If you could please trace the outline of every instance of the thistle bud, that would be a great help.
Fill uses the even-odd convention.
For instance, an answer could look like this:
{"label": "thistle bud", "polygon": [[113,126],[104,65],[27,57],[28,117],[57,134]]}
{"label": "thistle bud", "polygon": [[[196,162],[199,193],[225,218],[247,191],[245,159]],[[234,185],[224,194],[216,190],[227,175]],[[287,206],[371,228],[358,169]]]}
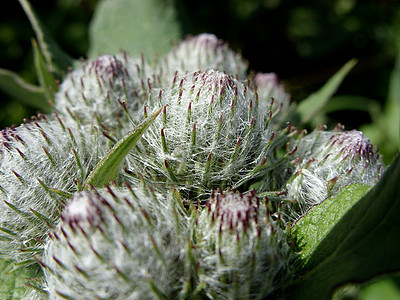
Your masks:
{"label": "thistle bud", "polygon": [[245,79],[248,65],[241,56],[241,55],[235,52],[224,42],[212,34],[201,34],[193,37],[189,37],[184,41],[178,44],[160,63],[160,73],[164,83],[168,83],[177,71],[177,76],[182,76],[188,73],[200,70],[205,70],[211,68],[239,77],[241,79]]}
{"label": "thistle bud", "polygon": [[58,221],[60,211],[69,194],[77,189],[77,183],[84,181],[87,175],[105,152],[105,149],[99,148],[96,132],[82,139],[79,127],[68,128],[62,120],[49,116],[41,120],[29,122],[15,128],[9,128],[1,131],[0,142],[0,239],[1,257],[10,258],[18,262],[29,262],[35,254],[39,256],[42,251],[49,231]]}
{"label": "thistle bud", "polygon": [[55,97],[55,108],[62,116],[80,120],[81,124],[94,124],[98,123],[111,129],[115,129],[120,126],[120,122],[127,122],[126,117],[128,115],[135,117],[135,113],[141,106],[147,96],[147,79],[150,73],[150,69],[144,62],[139,59],[134,59],[125,54],[119,54],[115,56],[107,55],[101,56],[92,61],[86,61],[79,67],[70,73],[62,83]]}
{"label": "thistle bud", "polygon": [[290,95],[284,90],[284,85],[279,82],[278,77],[275,73],[258,73],[254,76],[253,81],[254,87],[260,101],[265,101],[269,103],[273,99],[274,103],[271,108],[271,112],[276,115],[279,111],[279,116],[275,117],[273,121],[276,125],[284,124],[289,121],[293,119],[294,115],[294,107],[290,105]]}
{"label": "thistle bud", "polygon": [[148,299],[162,296],[166,299],[176,299],[182,290],[185,269],[184,260],[187,245],[185,230],[171,202],[160,195],[146,196],[142,190],[121,188],[109,188],[96,191],[77,193],[67,204],[62,214],[62,221],[54,232],[50,233],[51,238],[46,249],[43,262],[49,292],[52,297],[95,299]]}
{"label": "thistle bud", "polygon": [[198,247],[201,252],[200,266],[203,271],[200,278],[205,284],[209,298],[228,299],[262,299],[270,295],[284,283],[285,277],[281,274],[290,274],[289,265],[293,262],[294,256],[289,246],[287,233],[281,226],[278,221],[274,221],[270,215],[266,200],[258,199],[253,193],[241,194],[229,190],[222,193],[216,193],[208,200],[206,208],[200,212],[197,231]]}
{"label": "thistle bud", "polygon": [[[139,148],[147,155],[134,154],[129,158],[130,168],[142,174],[156,174],[158,178],[151,178],[158,181],[169,181],[191,191],[208,191],[219,186],[224,182],[228,186],[237,186],[245,183],[255,176],[265,176],[271,165],[275,162],[274,152],[277,146],[283,145],[288,138],[285,132],[273,132],[271,125],[272,116],[268,111],[272,103],[258,102],[252,89],[242,82],[233,77],[221,72],[213,70],[209,70],[202,72],[198,72],[179,78],[174,85],[158,94],[157,103],[164,106],[163,116],[155,120],[143,137],[143,142]],[[269,161],[264,164],[267,156]]]}
{"label": "thistle bud", "polygon": [[334,132],[317,130],[312,133],[301,138],[298,144],[298,149],[297,153],[299,157],[295,165],[292,178],[288,180],[286,197],[290,200],[296,201],[297,213],[302,213],[311,206],[320,202],[328,197],[332,196],[346,186],[355,183],[359,183],[371,186],[375,184],[380,177],[383,168],[383,164],[380,156],[377,150],[361,132],[356,130],[341,132]]}

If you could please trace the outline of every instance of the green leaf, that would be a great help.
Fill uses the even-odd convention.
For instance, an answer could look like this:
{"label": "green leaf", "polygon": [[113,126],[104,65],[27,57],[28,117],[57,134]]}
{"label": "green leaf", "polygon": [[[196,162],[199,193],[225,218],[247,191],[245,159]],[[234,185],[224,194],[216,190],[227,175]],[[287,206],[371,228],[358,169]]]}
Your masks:
{"label": "green leaf", "polygon": [[85,181],[84,187],[91,185],[95,187],[99,187],[103,186],[116,177],[120,165],[125,157],[134,146],[143,134],[156,118],[160,113],[163,108],[161,107],[151,115],[133,131],[129,132],[125,137],[112,147],[105,157],[98,163],[94,169],[89,175]]}
{"label": "green leaf", "polygon": [[96,57],[101,54],[115,54],[123,50],[133,55],[137,55],[144,54],[147,59],[153,59],[155,54],[163,54],[169,51],[171,47],[171,42],[181,39],[182,35],[180,27],[177,19],[177,13],[174,8],[173,1],[149,0],[103,0],[97,5],[95,13],[89,29],[90,44],[89,57]]}
{"label": "green leaf", "polygon": [[370,188],[370,186],[359,184],[353,184],[345,188],[339,193],[315,206],[308,212],[306,216],[298,220],[294,227],[296,236],[301,239],[301,242],[305,244],[302,248],[301,257],[304,263],[307,263],[319,245],[323,241],[326,236],[328,236],[332,229],[353,206],[359,200],[365,195]]}
{"label": "green leaf", "polygon": [[366,287],[362,289],[359,295],[359,300],[377,300],[381,299],[390,300],[400,300],[400,288],[399,284],[394,281],[393,279],[389,278],[384,278],[384,279],[373,283]]}
{"label": "green leaf", "polygon": [[32,8],[28,0],[19,0],[20,4],[24,10],[29,20],[36,35],[39,45],[44,57],[48,69],[51,72],[57,73],[61,71],[66,70],[73,65],[73,60],[63,51],[59,47],[56,43],[52,38],[47,30],[43,25]]}
{"label": "green leaf", "polygon": [[337,96],[332,97],[330,101],[326,104],[322,110],[324,114],[344,110],[355,110],[368,112],[373,120],[377,119],[379,117],[379,113],[380,107],[379,103],[375,100],[361,96],[351,95],[343,95]]}
{"label": "green leaf", "polygon": [[47,67],[46,63],[45,63],[43,54],[36,41],[32,39],[32,43],[34,55],[34,61],[35,67],[39,82],[45,93],[47,99],[49,103],[54,103],[54,94],[57,90],[57,86],[53,75]]}
{"label": "green leaf", "polygon": [[31,278],[37,276],[37,272],[31,269],[25,268],[19,268],[13,272],[14,266],[13,261],[9,260],[0,259],[0,299],[22,299],[28,291],[28,289],[25,285],[27,281],[26,278]]}
{"label": "green leaf", "polygon": [[49,112],[50,108],[49,104],[46,99],[46,95],[43,88],[30,84],[24,81],[18,74],[11,71],[0,68],[0,87],[2,90],[22,103],[29,106],[38,108],[44,112]]}
{"label": "green leaf", "polygon": [[[400,153],[395,160],[375,186],[363,197],[355,203],[354,199],[359,198],[365,191],[366,187],[358,186],[350,186],[335,197],[327,200],[311,209],[308,213],[295,224],[294,229],[298,238],[304,245],[304,251],[302,255],[303,265],[297,273],[297,280],[291,288],[293,299],[328,299],[334,288],[349,282],[362,282],[383,273],[400,271],[400,220],[399,216],[400,202],[399,184],[400,180]],[[339,203],[333,205],[334,201]]]}
{"label": "green leaf", "polygon": [[298,112],[300,116],[302,122],[305,123],[311,120],[324,106],[336,91],[345,77],[349,72],[353,68],[357,62],[357,59],[353,59],[348,62],[336,73],[330,78],[322,88],[305,99],[301,101],[298,107]]}

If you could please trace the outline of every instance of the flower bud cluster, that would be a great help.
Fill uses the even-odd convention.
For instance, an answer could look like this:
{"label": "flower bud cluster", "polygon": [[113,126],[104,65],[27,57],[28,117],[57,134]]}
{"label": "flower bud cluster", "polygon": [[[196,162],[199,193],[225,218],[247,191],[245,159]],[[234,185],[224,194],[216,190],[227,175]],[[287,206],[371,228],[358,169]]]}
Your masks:
{"label": "flower bud cluster", "polygon": [[187,212],[182,208],[179,197],[173,197],[156,194],[150,189],[131,188],[128,184],[125,188],[110,187],[75,194],[68,202],[61,216],[62,221],[50,235],[51,239],[47,245],[43,260],[37,259],[44,270],[51,298],[124,299],[150,299],[162,297],[167,299],[190,298],[202,295],[209,298],[228,299],[250,299],[267,296],[275,291],[288,272],[294,256],[289,247],[287,233],[279,225],[280,220],[274,220],[269,211],[267,202],[256,197],[254,192],[243,195],[230,190],[213,194],[198,216],[194,207]]}
{"label": "flower bud cluster", "polygon": [[[372,185],[379,179],[382,168],[381,159],[366,137],[357,131],[317,131],[294,139],[297,131],[291,124],[295,119],[294,105],[274,73],[257,73],[252,80],[246,80],[247,63],[240,56],[213,35],[204,34],[185,40],[151,67],[142,59],[131,58],[128,54],[106,55],[83,63],[67,75],[55,97],[55,113],[0,132],[0,255],[19,263],[40,265],[45,275],[45,290],[51,299],[209,299],[259,299],[276,296],[282,286],[292,279],[296,257],[286,225],[313,205],[335,194],[348,184],[357,183]],[[95,168],[104,168],[100,161],[111,147],[155,110],[161,111],[126,157],[121,169],[115,168],[117,174],[113,186],[93,187],[84,182]],[[260,194],[276,196],[261,198]]]}

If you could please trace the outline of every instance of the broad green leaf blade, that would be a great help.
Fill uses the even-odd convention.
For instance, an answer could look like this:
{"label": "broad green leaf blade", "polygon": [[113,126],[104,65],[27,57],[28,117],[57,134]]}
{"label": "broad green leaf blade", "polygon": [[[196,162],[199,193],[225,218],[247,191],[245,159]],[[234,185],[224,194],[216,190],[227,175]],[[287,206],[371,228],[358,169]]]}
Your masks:
{"label": "broad green leaf blade", "polygon": [[348,62],[336,73],[332,76],[320,90],[312,94],[308,97],[300,102],[298,106],[298,112],[303,123],[310,121],[313,117],[315,115],[321,110],[331,97],[336,91],[345,77],[355,65],[358,61],[355,59],[353,59]]}
{"label": "broad green leaf blade", "polygon": [[297,237],[301,238],[301,242],[305,244],[302,249],[301,257],[304,263],[307,263],[317,248],[329,234],[334,226],[339,223],[342,217],[367,193],[370,188],[370,186],[359,184],[354,184],[345,188],[339,193],[333,197],[326,199],[326,200],[310,209],[306,216],[298,220],[294,227],[295,233]]}
{"label": "broad green leaf blade", "polygon": [[46,94],[42,88],[28,83],[23,80],[18,74],[8,70],[0,69],[0,88],[9,95],[13,97],[22,103],[39,109],[43,112],[50,112],[50,106],[46,99]]}
{"label": "broad green leaf blade", "polygon": [[123,50],[132,55],[139,55],[144,54],[147,59],[153,59],[155,54],[165,54],[171,47],[171,42],[181,39],[182,35],[173,1],[167,0],[103,0],[98,3],[89,31],[90,43],[89,57],[96,57],[101,54],[115,54]]}
{"label": "broad green leaf blade", "polygon": [[53,75],[47,67],[41,50],[38,46],[37,42],[34,40],[32,40],[32,43],[34,55],[34,61],[35,67],[39,82],[43,89],[46,95],[46,97],[49,103],[54,103],[54,94],[57,90],[57,86]]}
{"label": "broad green leaf blade", "polygon": [[100,187],[105,185],[110,181],[108,180],[114,179],[119,169],[120,165],[128,153],[135,145],[140,138],[147,129],[160,113],[163,107],[161,107],[151,115],[133,131],[129,132],[124,138],[114,145],[104,158],[98,163],[94,169],[89,175],[85,181],[84,188],[91,185],[95,187]]}
{"label": "broad green leaf blade", "polygon": [[36,35],[40,48],[43,53],[46,63],[48,69],[52,72],[58,72],[67,70],[69,67],[73,65],[73,59],[70,57],[63,51],[61,49],[52,38],[46,29],[38,18],[36,14],[32,8],[28,0],[19,0],[20,4],[24,10],[29,20]]}
{"label": "broad green leaf blade", "polygon": [[[363,197],[353,205],[349,206],[348,201],[352,202],[365,192],[362,188],[355,188],[354,195],[348,190],[344,191],[335,198],[339,203],[331,208],[329,202],[323,203],[321,207],[316,206],[294,226],[298,239],[305,243],[310,242],[310,246],[305,246],[305,252],[302,257],[304,264],[297,274],[297,280],[291,288],[293,299],[327,299],[334,288],[349,282],[361,282],[383,273],[400,271],[400,220],[399,216],[400,204],[399,184],[400,180],[400,155],[399,153],[393,163],[374,187]],[[321,224],[323,235],[314,233],[318,230],[318,223],[325,219],[324,215],[333,222],[331,229],[327,231],[329,224]],[[336,210],[343,205],[345,211]],[[313,213],[313,209],[320,209],[320,212]],[[334,214],[339,214],[339,218],[333,218]],[[322,210],[323,206],[325,206],[326,211]]]}
{"label": "broad green leaf blade", "polygon": [[13,272],[14,265],[12,261],[8,260],[0,259],[0,299],[21,299],[25,296],[29,289],[25,285],[27,281],[26,279],[28,278],[37,277],[37,271],[26,268],[21,268]]}

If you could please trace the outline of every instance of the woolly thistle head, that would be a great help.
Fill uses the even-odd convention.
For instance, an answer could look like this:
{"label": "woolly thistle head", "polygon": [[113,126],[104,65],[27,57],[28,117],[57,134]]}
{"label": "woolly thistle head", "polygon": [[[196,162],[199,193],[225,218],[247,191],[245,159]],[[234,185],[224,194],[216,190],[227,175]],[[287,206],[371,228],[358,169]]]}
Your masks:
{"label": "woolly thistle head", "polygon": [[214,193],[207,202],[205,209],[200,212],[196,231],[198,243],[197,247],[201,249],[200,267],[203,271],[200,280],[204,281],[209,298],[226,299],[262,299],[274,292],[284,283],[286,276],[291,273],[289,265],[294,261],[295,256],[290,247],[287,233],[282,227],[282,222],[278,215],[278,220],[274,220],[270,213],[268,200],[256,198],[254,191],[243,194],[229,190],[224,192]]}
{"label": "woolly thistle head", "polygon": [[375,184],[380,177],[383,168],[383,164],[377,149],[372,146],[369,139],[364,136],[362,132],[354,130],[352,131],[325,131],[317,130],[299,140],[297,153],[298,157],[295,163],[293,174],[287,185],[287,199],[295,201],[297,208],[297,214],[302,214],[311,206],[320,202],[328,197],[332,196],[346,186],[355,183],[359,183],[371,186]]}
{"label": "woolly thistle head", "polygon": [[54,297],[60,296],[64,298],[83,299],[153,299],[159,297],[167,299],[177,298],[181,292],[185,282],[185,258],[187,247],[185,221],[180,215],[171,198],[154,194],[149,190],[139,190],[129,187],[127,188],[110,188],[93,191],[87,191],[76,194],[67,204],[62,214],[62,221],[54,232],[50,233],[51,239],[47,246],[43,261],[39,261],[44,269],[50,294]]}
{"label": "woolly thistle head", "polygon": [[292,120],[294,117],[294,106],[290,102],[290,96],[285,90],[283,84],[279,83],[278,76],[274,73],[256,73],[253,79],[254,88],[260,101],[265,101],[269,102],[273,98],[275,102],[272,111],[273,114],[278,114],[273,120],[274,126],[281,126],[287,122],[288,120]]}
{"label": "woolly thistle head", "polygon": [[55,109],[62,115],[69,118],[76,119],[83,124],[93,124],[100,125],[110,130],[116,130],[117,128],[124,127],[121,123],[126,123],[130,128],[130,118],[135,117],[135,113],[141,106],[147,96],[148,77],[151,73],[150,68],[143,60],[131,58],[125,53],[114,56],[108,55],[103,55],[92,61],[84,61],[81,66],[73,70],[65,79],[55,97]]}
{"label": "woolly thistle head", "polygon": [[163,116],[155,120],[143,137],[143,141],[129,158],[128,169],[133,172],[139,172],[154,183],[169,181],[184,189],[195,191],[206,192],[219,186],[238,186],[257,176],[262,177],[264,186],[268,186],[272,183],[266,174],[278,165],[275,153],[276,148],[287,142],[289,135],[290,127],[275,132],[271,122],[273,118],[274,101],[259,101],[250,85],[224,73],[213,70],[202,71],[174,79],[171,87],[154,93],[149,106],[160,105],[164,106]]}
{"label": "woolly thistle head", "polygon": [[18,262],[29,262],[35,254],[41,253],[49,230],[58,221],[59,213],[68,194],[78,189],[77,182],[83,181],[105,151],[98,147],[98,141],[96,132],[82,138],[79,126],[67,128],[60,118],[44,117],[40,120],[29,122],[15,128],[9,128],[1,131],[0,160],[0,256],[13,259]]}
{"label": "woolly thistle head", "polygon": [[200,70],[206,70],[212,68],[231,75],[236,76],[241,79],[245,79],[248,65],[241,56],[241,55],[235,52],[224,42],[212,34],[201,34],[193,37],[189,37],[184,41],[180,42],[174,49],[161,60],[158,73],[160,74],[161,82],[168,84],[175,74],[175,76],[180,76]]}

